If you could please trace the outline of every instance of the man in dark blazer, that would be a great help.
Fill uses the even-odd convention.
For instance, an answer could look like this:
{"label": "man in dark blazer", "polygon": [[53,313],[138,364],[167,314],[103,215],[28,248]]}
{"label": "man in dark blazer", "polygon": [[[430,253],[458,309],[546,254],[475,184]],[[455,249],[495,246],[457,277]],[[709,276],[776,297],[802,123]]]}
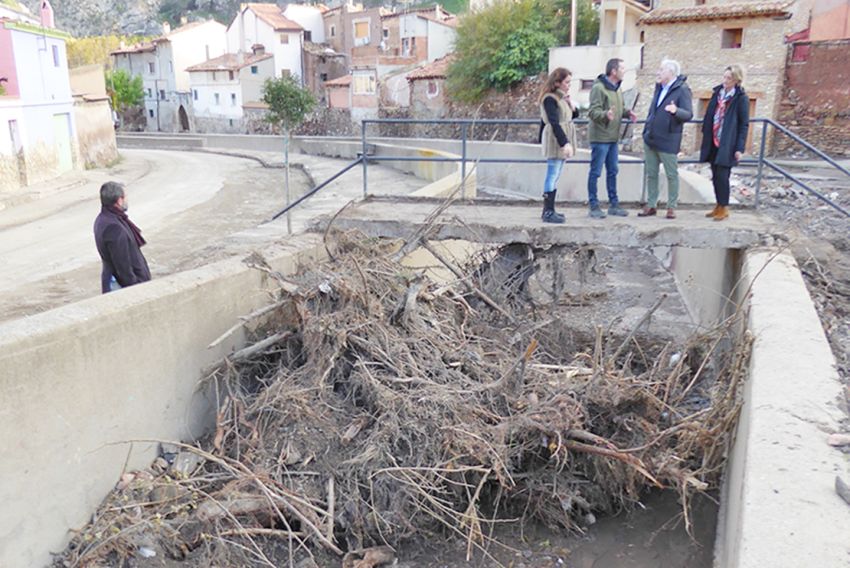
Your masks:
{"label": "man in dark blazer", "polygon": [[679,182],[677,155],[680,151],[684,124],[692,118],[692,95],[687,83],[687,77],[682,75],[679,62],[665,58],[661,63],[658,72],[655,90],[650,106],[643,134],[645,150],[645,168],[648,202],[638,216],[644,217],[656,215],[656,210],[659,194],[659,165],[663,164],[668,186],[667,213],[666,218],[674,219],[678,200]]}
{"label": "man in dark blazer", "polygon": [[128,287],[151,279],[150,271],[147,262],[140,249],[146,243],[138,227],[130,221],[127,215],[127,199],[123,185],[116,182],[107,182],[100,187],[101,211],[94,223],[94,233],[97,250],[102,260],[102,272],[101,277],[102,293],[107,293],[122,287]]}

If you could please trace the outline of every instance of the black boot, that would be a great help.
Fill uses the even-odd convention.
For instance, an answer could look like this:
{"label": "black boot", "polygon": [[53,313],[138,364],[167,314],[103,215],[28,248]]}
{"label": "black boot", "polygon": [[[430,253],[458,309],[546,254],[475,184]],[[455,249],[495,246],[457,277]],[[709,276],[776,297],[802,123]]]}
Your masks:
{"label": "black boot", "polygon": [[563,224],[565,221],[565,216],[556,212],[554,208],[554,204],[556,195],[556,192],[550,192],[544,193],[544,205],[543,212],[541,217],[543,222],[558,224]]}

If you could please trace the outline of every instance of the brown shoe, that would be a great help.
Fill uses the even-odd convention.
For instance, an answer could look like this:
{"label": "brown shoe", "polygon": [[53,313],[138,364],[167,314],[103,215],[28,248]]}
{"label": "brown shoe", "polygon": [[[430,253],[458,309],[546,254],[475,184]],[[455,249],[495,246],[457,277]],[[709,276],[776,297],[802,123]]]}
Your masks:
{"label": "brown shoe", "polygon": [[713,209],[704,215],[707,217],[714,217],[716,214],[717,216],[717,210],[721,208],[720,207],[719,205],[715,205]]}
{"label": "brown shoe", "polygon": [[669,219],[675,219],[676,217],[675,210],[671,208],[669,208],[667,209],[666,218]]}
{"label": "brown shoe", "polygon": [[643,217],[654,216],[658,213],[657,212],[656,208],[646,207],[644,207],[637,215],[639,217]]}
{"label": "brown shoe", "polygon": [[728,207],[724,206],[719,206],[717,212],[714,216],[714,221],[721,221],[727,219],[729,215]]}

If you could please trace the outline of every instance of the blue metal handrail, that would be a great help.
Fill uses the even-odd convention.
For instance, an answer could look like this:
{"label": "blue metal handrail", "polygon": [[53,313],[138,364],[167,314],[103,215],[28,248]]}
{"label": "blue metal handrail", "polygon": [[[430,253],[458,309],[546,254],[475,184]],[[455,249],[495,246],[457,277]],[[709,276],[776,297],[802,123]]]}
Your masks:
{"label": "blue metal handrail", "polygon": [[[467,153],[468,131],[470,126],[480,125],[537,126],[541,123],[538,119],[419,119],[386,118],[382,119],[364,119],[361,124],[361,149],[360,156],[331,177],[274,215],[273,220],[286,213],[359,164],[362,168],[364,199],[368,194],[368,162],[461,162],[461,179],[466,177],[467,162],[484,163],[545,163],[546,159],[500,158],[470,158]],[[455,158],[447,157],[368,156],[367,127],[371,124],[453,125],[461,126],[461,155]],[[762,123],[758,158],[744,158],[739,163],[747,165],[757,165],[755,200],[755,208],[759,207],[763,171],[765,165],[799,186],[845,216],[850,217],[850,211],[833,201],[766,157],[766,143],[769,126],[802,146],[841,172],[850,177],[850,171],[842,166],[835,160],[780,124],[769,118],[752,118],[749,123]],[[644,158],[629,157],[625,163],[644,164]],[[622,119],[621,124],[646,124],[645,118],[634,122]],[[678,162],[684,164],[700,163],[698,159],[683,159]],[[589,119],[575,119],[573,122],[579,125],[589,124]],[[590,163],[590,159],[571,159],[572,163]],[[703,118],[691,119],[687,124],[702,124]]]}

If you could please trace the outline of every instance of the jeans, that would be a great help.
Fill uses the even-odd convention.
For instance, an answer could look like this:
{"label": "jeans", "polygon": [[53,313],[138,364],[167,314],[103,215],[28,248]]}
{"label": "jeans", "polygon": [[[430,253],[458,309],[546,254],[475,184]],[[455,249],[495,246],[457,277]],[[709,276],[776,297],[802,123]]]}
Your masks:
{"label": "jeans", "polygon": [[668,192],[667,207],[673,209],[677,207],[679,188],[679,178],[677,168],[677,155],[672,153],[665,153],[656,151],[645,145],[645,168],[647,187],[648,201],[647,206],[651,208],[656,208],[659,196],[659,165],[663,164],[664,169],[667,180]]}
{"label": "jeans", "polygon": [[592,210],[600,207],[597,196],[598,186],[598,179],[601,175],[603,162],[606,170],[606,182],[609,204],[609,208],[618,206],[616,183],[618,172],[618,146],[617,142],[607,143],[597,143],[591,142],[591,161],[587,185],[589,206]]}
{"label": "jeans", "polygon": [[725,207],[729,205],[730,193],[730,179],[731,167],[721,166],[715,164],[717,153],[717,148],[712,146],[709,156],[709,160],[712,173],[712,181],[717,205]]}
{"label": "jeans", "polygon": [[547,159],[547,170],[544,185],[544,193],[548,193],[556,191],[557,182],[562,172],[565,163],[563,159],[557,158],[559,159]]}

